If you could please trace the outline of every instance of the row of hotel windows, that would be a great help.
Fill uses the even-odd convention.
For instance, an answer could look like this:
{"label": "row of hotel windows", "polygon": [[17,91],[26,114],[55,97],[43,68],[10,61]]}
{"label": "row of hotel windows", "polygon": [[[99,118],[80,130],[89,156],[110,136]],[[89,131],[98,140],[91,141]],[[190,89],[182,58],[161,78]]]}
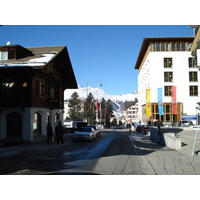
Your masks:
{"label": "row of hotel windows", "polygon": [[151,106],[152,118],[155,119],[156,119],[165,123],[170,122],[174,122],[181,121],[182,104],[183,103],[177,103],[177,114],[175,115],[172,114],[172,107],[171,103],[164,103],[163,105],[163,109],[164,115],[161,116],[157,113],[159,113],[158,108],[158,104],[156,103],[152,103]]}
{"label": "row of hotel windows", "polygon": [[[127,111],[136,110],[139,108],[135,107],[131,107],[127,109],[129,110]],[[136,106],[138,106],[137,104]]]}
{"label": "row of hotel windows", "polygon": [[[173,72],[164,72],[164,82],[173,82]],[[189,81],[192,82],[198,82],[198,72],[189,72]]]}
{"label": "row of hotel windows", "polygon": [[[189,95],[192,96],[198,96],[198,86],[189,86]],[[173,86],[165,86],[164,89],[164,95],[167,96],[171,96],[171,87]]]}
{"label": "row of hotel windows", "polygon": [[[172,68],[173,64],[173,59],[171,58],[164,58],[164,68]],[[194,58],[190,58],[192,57],[188,58],[188,64],[189,68],[196,68],[197,67],[196,64],[196,59]]]}
{"label": "row of hotel windows", "polygon": [[167,42],[169,43],[151,43],[150,46],[151,46],[150,50],[153,51],[190,51],[191,45],[192,44],[187,42],[181,43],[171,43]]}
{"label": "row of hotel windows", "polygon": [[[192,82],[197,82],[198,80],[198,72],[194,71],[195,72],[189,72],[189,81]],[[164,72],[164,82],[172,82],[173,80],[173,72]],[[173,64],[173,58],[164,58],[164,68],[172,68]],[[188,57],[188,64],[189,68],[195,68],[197,67],[196,62],[196,60],[195,59],[190,57],[189,59]],[[143,82],[143,80],[140,81]]]}
{"label": "row of hotel windows", "polygon": [[[177,114],[175,115],[172,114],[172,107],[171,103],[164,103],[163,105],[163,109],[164,115],[161,115],[160,117],[158,109],[158,104],[156,103],[151,103],[151,117],[154,119],[156,119],[165,123],[170,122],[174,122],[181,121],[182,111],[182,103],[177,103]],[[146,115],[146,105],[143,105],[142,107],[142,111],[143,119]]]}
{"label": "row of hotel windows", "polygon": [[128,115],[131,114],[129,115],[133,114],[137,114],[138,110],[137,108],[137,111],[128,111],[127,113]]}

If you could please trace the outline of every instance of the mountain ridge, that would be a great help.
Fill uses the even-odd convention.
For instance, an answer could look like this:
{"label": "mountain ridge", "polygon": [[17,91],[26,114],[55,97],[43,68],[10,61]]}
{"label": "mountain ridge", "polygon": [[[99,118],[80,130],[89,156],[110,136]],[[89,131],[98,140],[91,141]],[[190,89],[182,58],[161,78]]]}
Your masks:
{"label": "mountain ridge", "polygon": [[123,95],[124,94],[116,95],[110,95],[108,94],[103,90],[99,88],[85,87],[78,85],[78,89],[68,89],[64,91],[64,100],[66,100],[70,99],[72,94],[76,91],[80,98],[84,99],[87,97],[89,93],[92,93],[93,97],[99,101],[103,98],[106,100],[110,99],[112,101],[113,109],[113,114],[117,117],[119,118],[123,116],[124,110],[124,102],[128,101],[128,102],[133,101],[137,98],[138,94],[137,91],[135,91],[131,94],[127,94]]}

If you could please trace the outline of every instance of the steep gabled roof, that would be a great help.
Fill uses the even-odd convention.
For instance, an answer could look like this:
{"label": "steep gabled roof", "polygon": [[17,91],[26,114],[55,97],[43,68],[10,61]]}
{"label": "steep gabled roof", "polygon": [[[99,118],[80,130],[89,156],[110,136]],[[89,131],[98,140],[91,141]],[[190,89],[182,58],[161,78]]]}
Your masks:
{"label": "steep gabled roof", "polygon": [[22,48],[27,49],[27,52],[31,52],[28,55],[23,57],[19,59],[1,60],[0,61],[0,69],[3,68],[8,68],[27,67],[31,67],[34,69],[43,69],[47,65],[48,65],[53,59],[55,63],[58,63],[59,68],[61,76],[63,81],[64,87],[64,89],[68,89],[68,88],[72,89],[76,89],[78,88],[76,80],[68,52],[66,46],[56,46],[36,47],[29,47],[25,48],[19,45],[9,45],[5,46],[2,46],[2,48],[7,48],[11,47],[14,48],[14,47],[18,48],[18,47]]}
{"label": "steep gabled roof", "polygon": [[[21,67],[25,67],[27,66],[35,68],[40,67],[42,68],[43,67],[49,62],[65,48],[67,47],[65,46],[49,46],[45,47],[30,47],[26,48],[22,47],[25,49],[28,49],[26,50],[33,53],[29,55],[19,59],[12,60],[0,60],[0,67],[16,67],[20,66]],[[19,45],[9,45],[3,47],[5,48],[9,46],[14,47],[19,47],[17,46],[23,47]]]}
{"label": "steep gabled roof", "polygon": [[125,109],[126,110],[133,105],[134,105],[139,101],[133,101],[129,102],[125,102],[124,110]]}

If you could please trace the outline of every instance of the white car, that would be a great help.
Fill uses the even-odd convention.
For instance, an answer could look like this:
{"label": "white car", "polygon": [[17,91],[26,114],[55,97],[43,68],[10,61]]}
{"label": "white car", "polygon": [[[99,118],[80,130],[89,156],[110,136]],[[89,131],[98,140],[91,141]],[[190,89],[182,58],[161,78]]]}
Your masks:
{"label": "white car", "polygon": [[90,127],[94,129],[97,133],[97,137],[101,137],[101,133],[100,129],[97,128],[96,125],[88,125],[85,127]]}
{"label": "white car", "polygon": [[74,141],[79,140],[89,140],[94,141],[92,140],[97,138],[97,131],[96,131],[91,127],[83,127],[82,126],[81,131],[76,131],[73,135],[73,139]]}

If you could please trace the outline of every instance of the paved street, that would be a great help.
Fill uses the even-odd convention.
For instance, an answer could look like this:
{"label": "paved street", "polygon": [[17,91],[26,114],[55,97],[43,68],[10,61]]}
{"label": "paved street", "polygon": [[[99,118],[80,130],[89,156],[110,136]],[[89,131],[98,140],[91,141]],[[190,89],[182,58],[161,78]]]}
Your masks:
{"label": "paved street", "polygon": [[[53,145],[46,145],[46,136],[35,136],[34,140],[31,144],[27,145],[0,148],[0,161],[1,163],[0,174],[62,174],[60,175],[69,174],[120,175],[200,175],[200,154],[192,156],[191,155],[194,137],[196,131],[192,130],[179,130],[176,134],[182,141],[182,148],[179,150],[174,150],[151,141],[148,135],[142,135],[135,132],[129,132],[128,129],[109,129],[102,131],[102,137],[92,142],[81,141],[77,142],[73,142],[72,137],[65,136],[65,143],[62,145],[51,144]],[[196,150],[200,149],[199,145],[197,142]]]}
{"label": "paved street", "polygon": [[[86,165],[81,161],[74,163],[73,170],[68,166],[67,172],[75,173],[76,169],[80,174],[86,172],[94,174],[105,174],[109,175],[114,174],[119,175],[123,174],[130,175],[200,175],[200,162],[199,155],[195,155],[191,158],[191,152],[194,140],[194,136],[196,131],[186,130],[180,130],[176,133],[176,137],[179,137],[182,141],[183,147],[179,150],[174,150],[151,141],[148,136],[139,135],[134,132],[130,133],[126,130],[122,129],[117,129],[113,132],[112,132],[110,137],[113,136],[113,141],[101,156],[100,158],[87,160]],[[197,144],[196,149],[200,149],[198,142]],[[76,168],[77,165],[82,166]],[[64,170],[63,173],[67,173]]]}
{"label": "paved street", "polygon": [[129,132],[124,129],[118,129],[112,130],[106,132],[102,132],[101,142],[100,140],[96,145],[84,155],[80,155],[79,159],[72,162],[64,163],[67,165],[63,169],[56,172],[53,174],[85,174],[114,175],[118,175],[139,174],[139,167],[137,159],[135,155],[132,143],[129,137]]}

